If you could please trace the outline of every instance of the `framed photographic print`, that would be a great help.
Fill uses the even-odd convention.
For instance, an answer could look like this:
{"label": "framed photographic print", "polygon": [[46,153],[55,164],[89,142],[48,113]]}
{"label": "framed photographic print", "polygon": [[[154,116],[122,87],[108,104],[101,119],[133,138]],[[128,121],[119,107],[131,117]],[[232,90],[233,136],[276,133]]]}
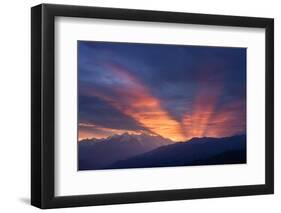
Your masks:
{"label": "framed photographic print", "polygon": [[272,194],[274,190],[274,153],[273,149],[274,127],[274,20],[269,18],[245,17],[107,8],[43,4],[31,8],[32,91],[31,190],[31,204],[41,208],[51,208],[130,203],[233,196]]}

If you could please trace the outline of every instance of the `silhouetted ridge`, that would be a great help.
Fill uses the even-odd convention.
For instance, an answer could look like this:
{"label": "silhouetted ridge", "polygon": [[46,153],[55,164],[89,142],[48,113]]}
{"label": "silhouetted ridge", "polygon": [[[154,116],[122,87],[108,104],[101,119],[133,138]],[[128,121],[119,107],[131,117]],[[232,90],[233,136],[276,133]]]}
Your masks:
{"label": "silhouetted ridge", "polygon": [[132,168],[153,167],[176,166],[200,165],[223,164],[242,163],[246,163],[246,135],[239,135],[241,136],[236,136],[221,138],[194,138],[186,142],[181,142],[157,148],[149,152],[124,160],[118,161],[109,166],[105,167],[109,169],[120,168]]}

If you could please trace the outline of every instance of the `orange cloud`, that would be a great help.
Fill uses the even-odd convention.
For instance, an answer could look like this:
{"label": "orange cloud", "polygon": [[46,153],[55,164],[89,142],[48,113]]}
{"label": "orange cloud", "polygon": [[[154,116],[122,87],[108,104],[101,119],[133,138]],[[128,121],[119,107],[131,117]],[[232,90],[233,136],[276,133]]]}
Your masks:
{"label": "orange cloud", "polygon": [[182,120],[182,124],[185,134],[186,138],[189,139],[193,137],[201,137],[207,135],[207,129],[210,122],[215,112],[215,108],[222,89],[221,83],[216,83],[207,80],[208,76],[212,74],[209,72],[203,72],[208,74],[202,75],[200,81],[203,85],[198,85],[197,93],[193,101],[191,113],[185,113]]}
{"label": "orange cloud", "polygon": [[183,118],[182,123],[185,133],[187,139],[194,137],[222,137],[234,135],[243,133],[245,130],[245,119],[243,117],[245,109],[244,103],[240,101],[235,102],[231,102],[223,106],[218,110],[215,109],[218,99],[220,92],[219,86],[218,88],[213,87],[213,95],[209,96],[205,93],[201,90],[195,99],[193,106],[193,110],[192,114],[186,113]]}
{"label": "orange cloud", "polygon": [[[176,141],[185,139],[185,135],[182,131],[181,124],[172,118],[170,116],[161,106],[160,102],[157,98],[153,97],[148,89],[144,87],[140,80],[136,78],[133,74],[122,67],[118,65],[114,64],[110,64],[107,71],[111,73],[111,80],[114,81],[115,88],[111,88],[111,95],[109,95],[104,92],[93,90],[91,90],[92,95],[98,96],[100,98],[106,101],[116,108],[137,121],[152,132],[161,136],[169,138]],[[106,85],[109,87],[112,85]]]}

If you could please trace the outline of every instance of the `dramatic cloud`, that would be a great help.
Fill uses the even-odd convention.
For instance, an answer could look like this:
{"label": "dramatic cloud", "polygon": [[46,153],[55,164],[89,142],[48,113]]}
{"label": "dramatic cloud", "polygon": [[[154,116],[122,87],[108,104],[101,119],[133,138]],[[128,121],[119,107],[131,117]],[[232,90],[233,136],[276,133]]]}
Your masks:
{"label": "dramatic cloud", "polygon": [[78,46],[79,99],[79,138],[92,137],[101,137],[124,132],[157,134],[178,141],[188,139],[192,137],[213,136],[219,137],[245,133],[246,129],[246,49],[240,48],[198,47],[192,46],[140,44],[80,41]]}
{"label": "dramatic cloud", "polygon": [[[118,110],[124,114],[124,115],[129,116],[134,119],[144,127],[144,128],[153,133],[176,140],[180,140],[184,139],[184,135],[181,131],[181,127],[179,123],[170,117],[166,111],[162,109],[158,99],[154,98],[138,79],[128,71],[122,67],[118,65],[114,64],[106,64],[107,71],[110,75],[110,81],[103,80],[103,89],[99,88],[100,89],[95,88],[94,86],[90,88],[87,95],[95,96],[105,101],[110,105]],[[122,123],[122,120],[118,121]]]}

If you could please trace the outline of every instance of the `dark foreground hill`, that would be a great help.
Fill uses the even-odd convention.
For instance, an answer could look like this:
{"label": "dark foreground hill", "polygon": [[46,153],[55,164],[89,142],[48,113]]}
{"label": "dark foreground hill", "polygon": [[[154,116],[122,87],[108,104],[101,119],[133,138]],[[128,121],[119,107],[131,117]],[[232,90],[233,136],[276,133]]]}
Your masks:
{"label": "dark foreground hill", "polygon": [[246,163],[246,135],[241,135],[239,136],[228,137],[222,138],[194,138],[186,142],[181,142],[165,146],[160,147],[146,153],[135,156],[125,160],[120,160],[104,168],[108,169],[131,168],[156,167],[179,166],[204,165],[227,164],[231,164]]}

